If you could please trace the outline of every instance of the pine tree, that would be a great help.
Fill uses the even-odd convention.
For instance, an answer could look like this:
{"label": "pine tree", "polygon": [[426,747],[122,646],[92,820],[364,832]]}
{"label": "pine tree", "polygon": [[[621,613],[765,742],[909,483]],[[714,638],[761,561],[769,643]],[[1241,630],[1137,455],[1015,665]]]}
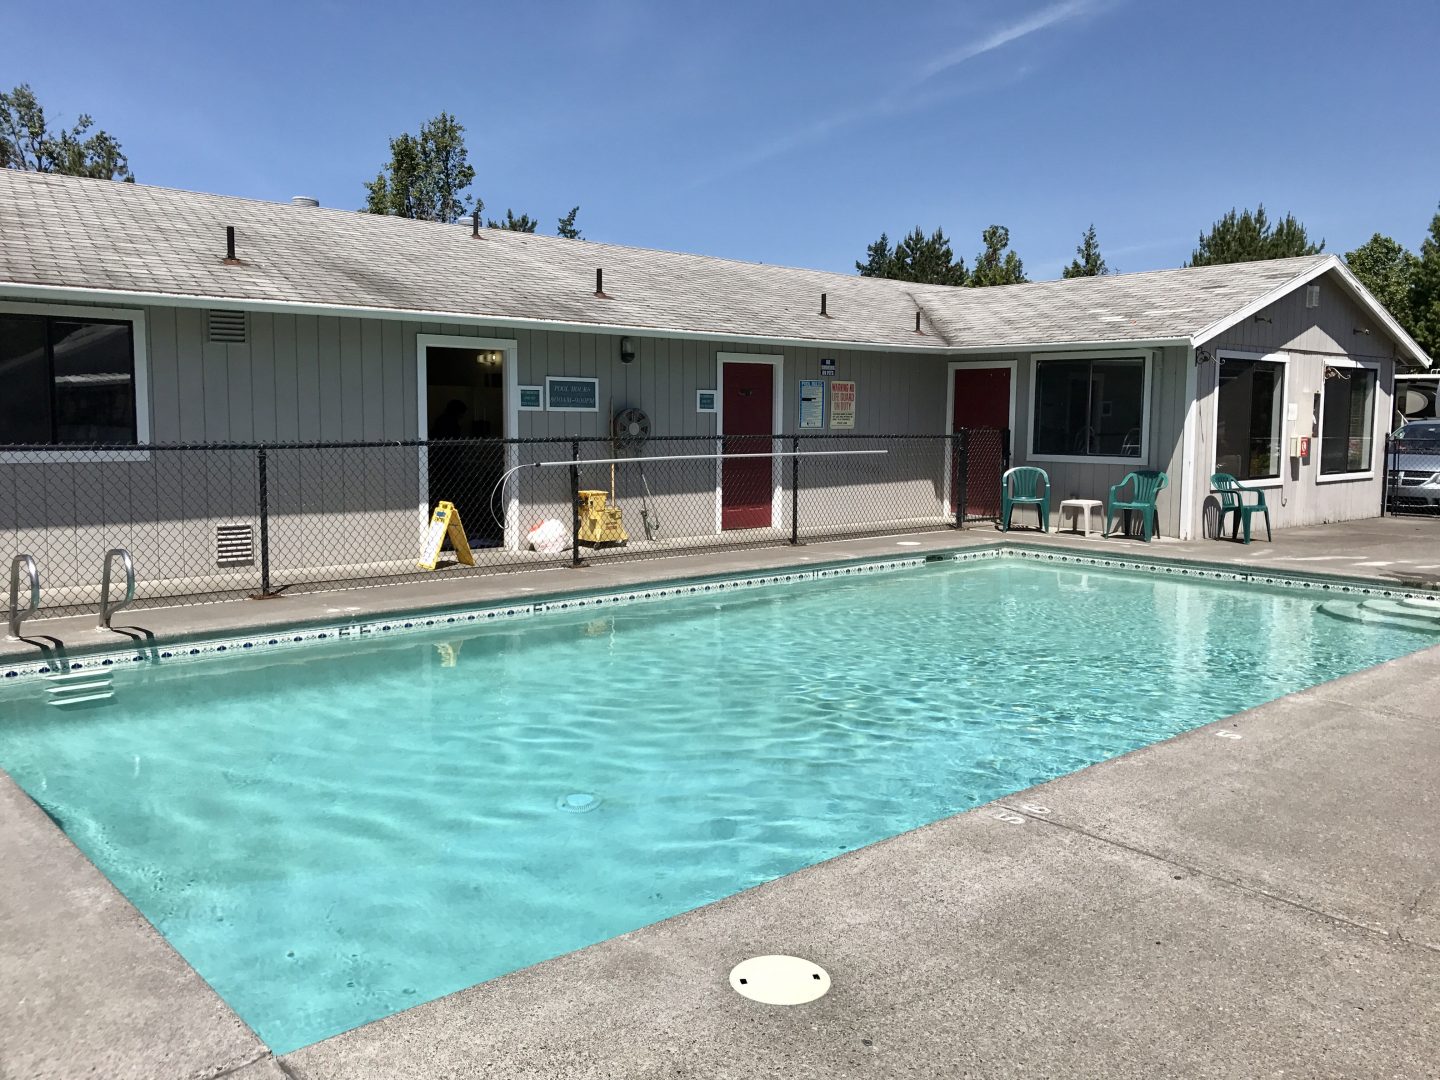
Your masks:
{"label": "pine tree", "polygon": [[1262,203],[1253,212],[1248,209],[1238,213],[1234,208],[1214,224],[1208,233],[1202,234],[1187,266],[1212,265],[1317,254],[1324,250],[1324,240],[1317,245],[1310,242],[1304,227],[1291,213],[1272,226]]}
{"label": "pine tree", "polygon": [[464,143],[464,128],[451,114],[443,113],[424,123],[417,137],[404,133],[390,141],[391,158],[373,181],[365,183],[368,193],[366,210],[371,213],[451,223],[466,215],[483,210],[483,201],[466,193],[476,175]]}
{"label": "pine tree", "polygon": [[1091,277],[1108,275],[1111,271],[1100,251],[1095,228],[1093,222],[1083,235],[1081,243],[1076,248],[1077,257],[1062,273],[1063,278]]}
{"label": "pine tree", "polygon": [[964,285],[967,277],[964,261],[955,257],[949,241],[939,227],[929,236],[918,226],[891,248],[887,233],[866,247],[867,261],[855,263],[860,276],[882,277],[919,283],[943,285]]}
{"label": "pine tree", "polygon": [[538,225],[538,221],[523,213],[517,218],[511,209],[507,208],[505,218],[499,222],[491,218],[487,223],[488,228],[528,233],[534,233]]}
{"label": "pine tree", "polygon": [[1422,349],[1433,359],[1440,355],[1440,211],[1432,219],[1428,234],[1423,242],[1411,276],[1409,295],[1410,332]]}
{"label": "pine tree", "polygon": [[580,207],[577,205],[572,208],[569,213],[559,218],[557,228],[557,236],[568,239],[581,239],[581,233],[576,224],[576,218]]}
{"label": "pine tree", "polygon": [[977,257],[975,267],[967,283],[973,286],[989,286],[1025,283],[1028,279],[1024,276],[1023,263],[1015,251],[1005,251],[1009,243],[1009,229],[1000,225],[993,225],[983,230],[982,239],[985,248]]}

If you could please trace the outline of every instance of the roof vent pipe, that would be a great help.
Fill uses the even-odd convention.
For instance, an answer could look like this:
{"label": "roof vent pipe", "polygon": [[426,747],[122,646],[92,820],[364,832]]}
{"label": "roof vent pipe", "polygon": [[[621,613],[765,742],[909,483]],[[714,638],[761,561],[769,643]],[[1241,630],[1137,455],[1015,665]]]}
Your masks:
{"label": "roof vent pipe", "polygon": [[822,292],[820,300],[820,315],[824,317],[828,317],[827,308],[827,294]]}
{"label": "roof vent pipe", "polygon": [[300,195],[296,195],[291,198],[291,206],[311,208],[318,208],[320,205],[318,198],[312,196]]}
{"label": "roof vent pipe", "polygon": [[923,333],[921,326],[921,312],[918,308],[915,314],[915,325],[914,329],[915,333]]}
{"label": "roof vent pipe", "polygon": [[606,297],[603,287],[603,268],[596,268],[596,284],[594,296],[604,298]]}
{"label": "roof vent pipe", "polygon": [[232,226],[226,226],[226,255],[223,261],[226,264],[234,265],[239,263],[236,253],[235,228]]}
{"label": "roof vent pipe", "polygon": [[477,208],[472,214],[472,238],[480,238],[480,212]]}

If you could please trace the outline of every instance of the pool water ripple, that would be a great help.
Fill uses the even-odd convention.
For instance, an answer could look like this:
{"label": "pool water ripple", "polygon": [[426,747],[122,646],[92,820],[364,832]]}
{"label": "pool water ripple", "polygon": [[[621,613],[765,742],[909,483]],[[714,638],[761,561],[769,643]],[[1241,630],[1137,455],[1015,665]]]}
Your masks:
{"label": "pool water ripple", "polygon": [[80,715],[46,708],[40,687],[0,690],[0,762],[276,1051],[286,1051],[384,1015],[694,907],[732,892],[1431,642],[1424,634],[1335,621],[1315,612],[1320,596],[996,560],[582,613],[535,616],[522,624],[452,627],[434,637],[340,642],[275,658],[242,655],[193,668],[116,671],[114,701]]}

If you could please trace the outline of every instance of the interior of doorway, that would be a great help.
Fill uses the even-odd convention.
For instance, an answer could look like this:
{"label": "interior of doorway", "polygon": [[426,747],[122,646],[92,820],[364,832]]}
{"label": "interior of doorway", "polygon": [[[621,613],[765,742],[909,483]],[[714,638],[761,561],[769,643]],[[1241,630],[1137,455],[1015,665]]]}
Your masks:
{"label": "interior of doorway", "polygon": [[444,499],[456,505],[472,546],[503,544],[505,530],[496,520],[505,521],[504,507],[489,505],[496,485],[504,469],[504,351],[500,349],[427,346],[425,350],[427,438],[432,442],[428,454],[428,494],[430,507]]}

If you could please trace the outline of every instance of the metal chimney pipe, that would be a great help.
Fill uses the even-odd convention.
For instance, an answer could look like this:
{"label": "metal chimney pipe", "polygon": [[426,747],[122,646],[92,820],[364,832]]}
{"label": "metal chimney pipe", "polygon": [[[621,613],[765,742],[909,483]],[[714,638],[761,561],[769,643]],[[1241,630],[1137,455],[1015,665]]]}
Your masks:
{"label": "metal chimney pipe", "polygon": [[596,285],[594,295],[598,297],[604,297],[605,295],[603,288],[603,268],[596,268]]}
{"label": "metal chimney pipe", "polygon": [[236,251],[235,228],[232,226],[226,226],[226,255],[224,262],[231,264],[238,262]]}
{"label": "metal chimney pipe", "polygon": [[827,294],[822,292],[820,300],[820,315],[828,317],[827,308]]}
{"label": "metal chimney pipe", "polygon": [[477,208],[472,214],[472,238],[480,238],[480,212]]}

